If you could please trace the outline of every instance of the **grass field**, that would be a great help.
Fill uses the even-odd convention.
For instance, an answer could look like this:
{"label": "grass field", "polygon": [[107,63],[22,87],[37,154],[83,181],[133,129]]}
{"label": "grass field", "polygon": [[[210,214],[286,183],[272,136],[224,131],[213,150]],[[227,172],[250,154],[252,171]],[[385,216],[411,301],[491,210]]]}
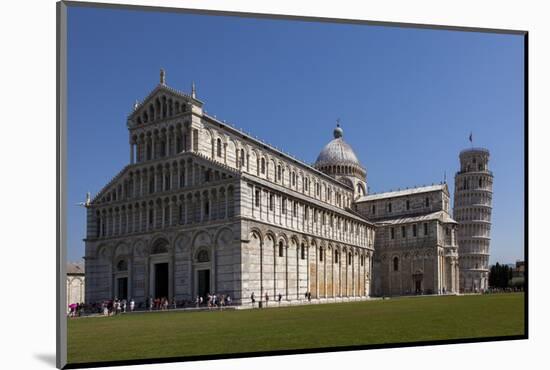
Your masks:
{"label": "grass field", "polygon": [[257,310],[238,310],[218,312],[181,312],[138,313],[108,317],[70,319],[68,323],[68,363],[142,359],[277,350],[330,347],[435,340],[524,335],[524,294],[517,293],[475,296],[458,296],[401,298],[337,304],[326,304]]}

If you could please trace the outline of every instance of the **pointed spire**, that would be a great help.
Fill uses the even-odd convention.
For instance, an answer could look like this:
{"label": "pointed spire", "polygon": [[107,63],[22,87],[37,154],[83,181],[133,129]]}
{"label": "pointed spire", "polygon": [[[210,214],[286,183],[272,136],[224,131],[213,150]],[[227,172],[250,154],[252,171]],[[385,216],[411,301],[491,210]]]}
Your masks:
{"label": "pointed spire", "polygon": [[196,99],[196,88],[194,80],[192,83],[192,98]]}
{"label": "pointed spire", "polygon": [[160,70],[160,83],[161,85],[165,85],[166,83],[165,79],[166,77],[165,71],[162,67]]}

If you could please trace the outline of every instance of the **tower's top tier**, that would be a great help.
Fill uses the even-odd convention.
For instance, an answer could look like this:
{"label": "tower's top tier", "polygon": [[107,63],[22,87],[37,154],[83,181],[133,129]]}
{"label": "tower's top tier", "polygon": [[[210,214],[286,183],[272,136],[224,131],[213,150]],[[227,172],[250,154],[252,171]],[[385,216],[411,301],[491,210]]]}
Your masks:
{"label": "tower's top tier", "polygon": [[490,154],[488,149],[482,148],[469,148],[461,151],[459,156],[460,158],[460,173],[468,172],[472,172],[489,171],[488,165]]}

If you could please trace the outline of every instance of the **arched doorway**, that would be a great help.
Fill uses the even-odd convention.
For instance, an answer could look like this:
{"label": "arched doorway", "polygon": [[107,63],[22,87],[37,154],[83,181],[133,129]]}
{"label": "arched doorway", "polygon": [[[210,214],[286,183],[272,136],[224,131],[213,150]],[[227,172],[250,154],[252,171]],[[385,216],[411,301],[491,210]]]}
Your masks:
{"label": "arched doorway", "polygon": [[170,261],[168,243],[165,239],[158,239],[152,246],[150,258],[150,296],[154,298],[164,298],[171,299],[172,284],[170,279],[172,267]]}
{"label": "arched doorway", "polygon": [[414,290],[415,294],[422,294],[423,288],[423,275],[422,271],[418,270],[413,274],[413,276]]}
{"label": "arched doorway", "polygon": [[211,258],[210,251],[206,248],[201,248],[195,253],[194,260],[194,275],[195,281],[194,288],[195,296],[203,297],[203,300],[206,301],[207,294],[215,294],[212,290]]}
{"label": "arched doorway", "polygon": [[126,260],[120,260],[116,266],[116,273],[115,278],[116,284],[115,289],[116,289],[115,293],[115,297],[119,299],[128,299],[128,265]]}

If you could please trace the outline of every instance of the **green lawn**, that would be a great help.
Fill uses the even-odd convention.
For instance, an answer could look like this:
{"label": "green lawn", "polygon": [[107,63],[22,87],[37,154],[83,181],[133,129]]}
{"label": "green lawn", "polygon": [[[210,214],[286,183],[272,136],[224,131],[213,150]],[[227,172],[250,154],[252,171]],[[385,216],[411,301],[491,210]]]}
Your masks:
{"label": "green lawn", "polygon": [[524,335],[524,294],[518,293],[475,296],[458,296],[402,298],[361,302],[302,306],[257,310],[240,310],[217,312],[172,312],[131,314],[107,317],[70,319],[68,323],[68,363],[107,361],[261,351],[329,347],[419,341],[517,335]]}

